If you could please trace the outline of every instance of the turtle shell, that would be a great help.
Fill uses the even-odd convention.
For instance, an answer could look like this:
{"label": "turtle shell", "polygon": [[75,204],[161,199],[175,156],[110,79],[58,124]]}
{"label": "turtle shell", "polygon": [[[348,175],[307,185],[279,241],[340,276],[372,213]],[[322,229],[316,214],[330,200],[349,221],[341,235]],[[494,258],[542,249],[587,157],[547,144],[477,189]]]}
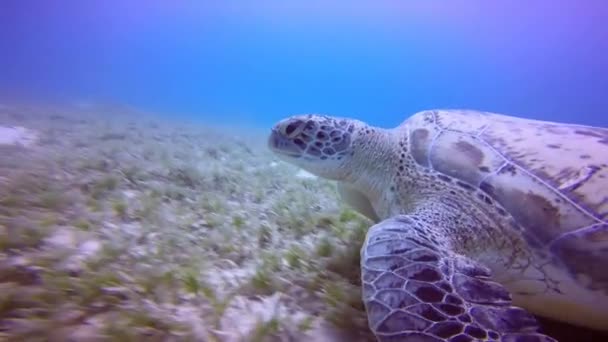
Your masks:
{"label": "turtle shell", "polygon": [[534,240],[552,251],[576,278],[585,280],[588,286],[608,293],[608,274],[603,267],[608,264],[608,129],[602,128],[525,119],[492,113],[473,111],[438,110],[418,113],[406,121],[411,153],[417,163],[480,189],[501,205]]}

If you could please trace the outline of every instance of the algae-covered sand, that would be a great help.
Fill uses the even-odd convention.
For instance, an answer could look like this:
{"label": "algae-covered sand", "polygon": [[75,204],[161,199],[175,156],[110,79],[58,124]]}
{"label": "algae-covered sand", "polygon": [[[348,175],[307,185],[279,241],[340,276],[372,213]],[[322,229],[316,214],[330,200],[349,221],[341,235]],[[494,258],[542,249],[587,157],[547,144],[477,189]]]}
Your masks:
{"label": "algae-covered sand", "polygon": [[[215,125],[173,120],[119,106],[63,105],[0,105],[0,341],[372,341],[360,296],[359,251],[370,222],[340,203],[334,183],[317,178],[275,158],[265,145],[268,129]],[[542,319],[544,330],[561,341],[606,340],[606,335]]]}
{"label": "algae-covered sand", "polygon": [[370,340],[360,296],[359,279],[359,249],[370,222],[339,203],[333,183],[310,176],[275,158],[266,148],[264,130],[249,131],[243,127],[214,127],[196,123],[164,121],[160,118],[121,107],[3,105],[0,111],[0,337],[8,340],[41,341],[334,341]]}

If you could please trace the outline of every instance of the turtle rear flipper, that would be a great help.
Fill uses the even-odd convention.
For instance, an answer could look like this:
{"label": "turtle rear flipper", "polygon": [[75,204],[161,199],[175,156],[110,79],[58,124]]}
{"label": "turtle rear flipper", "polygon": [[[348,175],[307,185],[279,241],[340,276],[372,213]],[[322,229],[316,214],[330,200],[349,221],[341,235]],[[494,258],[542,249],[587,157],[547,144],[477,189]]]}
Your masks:
{"label": "turtle rear flipper", "polygon": [[363,247],[361,260],[363,288],[363,298],[368,315],[369,325],[379,341],[469,341],[482,340],[519,341],[556,341],[540,332],[535,318],[525,310],[512,305],[510,293],[500,284],[492,280],[489,269],[467,257],[455,253],[439,243],[430,233],[432,229],[423,222],[408,216],[398,216],[378,223],[369,230]]}

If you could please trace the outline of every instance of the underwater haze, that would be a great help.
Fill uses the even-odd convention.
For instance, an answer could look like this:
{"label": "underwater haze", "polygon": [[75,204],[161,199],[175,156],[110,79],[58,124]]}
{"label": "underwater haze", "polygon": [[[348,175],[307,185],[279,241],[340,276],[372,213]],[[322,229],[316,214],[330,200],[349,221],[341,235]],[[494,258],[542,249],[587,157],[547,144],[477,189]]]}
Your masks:
{"label": "underwater haze", "polygon": [[266,126],[287,115],[306,112],[319,112],[359,118],[376,125],[394,126],[416,111],[434,108],[469,108],[548,120],[607,126],[608,90],[608,4],[601,0],[563,1],[544,0],[526,1],[437,1],[162,1],[158,0],[104,1],[25,1],[7,0],[2,2],[0,13],[0,91],[6,96],[20,96],[61,101],[117,102],[148,110],[201,119],[245,122]]}
{"label": "underwater haze", "polygon": [[[0,341],[325,342],[367,342],[382,339],[383,333],[435,341],[522,340],[571,342],[608,340],[608,279],[603,269],[608,262],[608,23],[608,0],[402,0],[398,1],[294,0],[0,0]],[[431,112],[422,113],[401,129],[387,130],[365,126],[395,127],[416,112],[429,109],[472,109],[545,120],[599,126],[555,125],[464,111]],[[303,113],[320,113],[359,119],[339,120],[325,116],[285,117]]]}

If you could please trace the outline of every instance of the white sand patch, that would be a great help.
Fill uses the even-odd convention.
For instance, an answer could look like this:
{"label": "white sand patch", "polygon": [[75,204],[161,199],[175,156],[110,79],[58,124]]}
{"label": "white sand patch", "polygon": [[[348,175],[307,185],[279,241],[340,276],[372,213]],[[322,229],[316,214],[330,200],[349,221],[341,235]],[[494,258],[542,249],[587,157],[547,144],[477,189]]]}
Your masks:
{"label": "white sand patch", "polygon": [[[256,328],[263,324],[268,324],[271,320],[276,319],[282,322],[281,333],[282,336],[291,336],[286,340],[299,341],[314,341],[333,342],[346,341],[350,339],[345,333],[332,326],[322,319],[311,317],[307,314],[303,312],[295,312],[289,309],[281,300],[282,293],[276,293],[270,296],[253,298],[241,296],[236,296],[232,301],[221,320],[222,324],[222,336],[226,342],[239,341],[247,340],[247,337],[256,333]],[[298,325],[310,318],[314,318],[309,330],[305,332],[299,331]]]}
{"label": "white sand patch", "polygon": [[308,179],[316,179],[317,177],[317,176],[304,170],[299,170],[297,174],[296,175],[297,178]]}
{"label": "white sand patch", "polygon": [[242,296],[236,296],[232,301],[222,318],[222,326],[224,331],[229,332],[231,336],[226,336],[226,341],[242,341],[245,336],[250,336],[255,330],[257,324],[269,322],[272,318],[279,318],[287,315],[286,308],[279,302],[281,293],[276,293],[269,297],[261,297],[256,300],[252,300]]}
{"label": "white sand patch", "polygon": [[[296,178],[305,179],[315,179],[319,178],[315,175],[302,169],[299,169],[297,173],[295,175]],[[276,162],[272,161],[269,165],[271,168],[275,168],[280,166],[280,164]]]}
{"label": "white sand patch", "polygon": [[33,144],[37,140],[37,136],[35,132],[26,128],[18,126],[12,127],[0,126],[0,145],[19,145],[27,147]]}
{"label": "white sand patch", "polygon": [[45,239],[45,241],[50,249],[57,250],[63,249],[71,251],[71,254],[62,264],[64,270],[76,271],[80,271],[87,260],[97,255],[103,247],[99,241],[91,239],[83,241],[79,237],[77,232],[67,229],[61,229]]}
{"label": "white sand patch", "polygon": [[58,249],[60,248],[71,249],[76,247],[77,243],[77,239],[75,234],[73,231],[66,229],[62,229],[57,231],[52,235],[45,239],[45,241],[49,246],[49,247]]}
{"label": "white sand patch", "polygon": [[99,241],[95,240],[87,240],[79,246],[79,253],[82,258],[86,259],[92,257],[96,255],[101,251],[102,247],[101,243]]}
{"label": "white sand patch", "polygon": [[131,200],[135,199],[138,195],[135,191],[130,190],[126,190],[122,192],[124,193],[123,194],[126,199]]}

